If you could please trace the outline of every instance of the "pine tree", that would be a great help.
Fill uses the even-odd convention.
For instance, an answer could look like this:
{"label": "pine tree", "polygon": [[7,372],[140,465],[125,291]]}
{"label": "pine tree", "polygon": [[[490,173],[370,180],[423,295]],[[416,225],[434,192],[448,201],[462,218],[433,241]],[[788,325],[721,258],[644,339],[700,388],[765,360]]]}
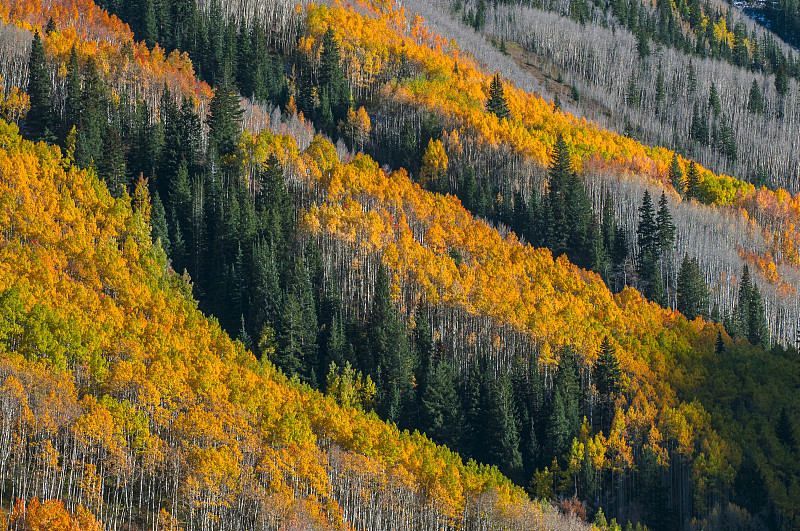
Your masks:
{"label": "pine tree", "polygon": [[329,27],[324,34],[322,40],[322,48],[320,56],[320,62],[319,85],[324,90],[329,89],[340,82],[343,76],[340,65],[341,59],[339,44],[336,38],[332,28]]}
{"label": "pine tree", "polygon": [[752,286],[748,267],[745,263],[743,270],[739,286],[739,292],[737,304],[735,308],[734,324],[737,337],[747,337],[749,330],[750,307],[752,296]]}
{"label": "pine tree", "polygon": [[421,425],[429,436],[439,444],[443,444],[451,448],[456,448],[460,446],[458,438],[462,421],[461,408],[457,391],[457,374],[449,361],[440,360],[432,365],[427,379],[427,383],[421,394],[420,405],[420,415]]}
{"label": "pine tree", "polygon": [[499,120],[510,118],[510,113],[505,99],[503,85],[499,73],[496,73],[491,82],[490,87],[489,94],[486,106],[487,111],[496,115]]}
{"label": "pine tree", "polygon": [[686,174],[686,199],[694,199],[700,201],[700,186],[699,173],[696,165],[694,161],[690,161],[689,167]]}
{"label": "pine tree", "polygon": [[128,191],[129,184],[126,179],[125,162],[122,140],[119,133],[115,127],[110,126],[107,130],[102,142],[102,155],[96,162],[98,176],[103,179],[111,192],[114,196],[119,197]]}
{"label": "pine tree", "polygon": [[602,215],[601,230],[603,245],[609,257],[613,258],[615,255],[615,246],[616,224],[613,200],[609,191],[607,191],[604,198]]}
{"label": "pine tree", "polygon": [[607,336],[602,343],[600,353],[592,371],[592,375],[598,395],[599,405],[599,429],[608,434],[613,420],[616,400],[622,389],[622,374],[616,354]]}
{"label": "pine tree", "polygon": [[566,347],[562,349],[555,380],[550,416],[546,432],[546,436],[549,446],[549,455],[555,457],[561,456],[566,452],[571,441],[578,434],[580,427],[580,389],[578,383],[578,375],[577,366],[572,347]]}
{"label": "pine tree", "polygon": [[236,83],[241,95],[252,100],[255,90],[255,75],[258,69],[253,67],[260,58],[253,55],[251,36],[246,23],[242,21],[239,26],[236,43],[237,60]]}
{"label": "pine tree", "polygon": [[177,117],[178,121],[177,130],[182,140],[179,151],[179,160],[186,160],[190,171],[196,172],[201,159],[202,129],[200,118],[196,110],[195,102],[193,98],[184,96]]}
{"label": "pine tree", "polygon": [[639,209],[639,221],[637,229],[637,239],[639,247],[638,269],[639,277],[643,285],[642,293],[649,299],[661,305],[665,305],[665,292],[658,268],[659,252],[659,236],[653,207],[649,192],[645,191],[642,203]]}
{"label": "pine tree", "polygon": [[721,104],[716,87],[714,82],[712,82],[710,90],[708,106],[712,111],[715,117],[719,116],[721,112]]}
{"label": "pine tree", "polygon": [[640,256],[650,255],[654,258],[658,256],[658,228],[656,222],[654,209],[649,192],[645,191],[643,197],[641,206],[639,208],[639,220],[637,230],[637,240],[640,252]]}
{"label": "pine tree", "polygon": [[684,176],[679,163],[677,152],[673,156],[673,157],[669,172],[670,181],[677,192],[682,196],[685,194],[685,187]]}
{"label": "pine tree", "polygon": [[30,105],[23,131],[24,137],[35,142],[42,141],[55,143],[56,124],[50,97],[52,90],[52,85],[47,65],[47,61],[43,44],[38,30],[34,35],[29,60],[29,73],[27,91],[29,97]]}
{"label": "pine tree", "polygon": [[159,242],[161,247],[168,256],[170,252],[170,246],[168,229],[165,210],[161,201],[157,193],[153,195],[151,210],[152,238],[154,243]]}
{"label": "pine tree", "polygon": [[67,68],[66,87],[66,95],[64,109],[64,121],[62,125],[62,131],[61,135],[62,145],[73,127],[78,127],[81,113],[81,76],[77,53],[74,44],[71,51]]}
{"label": "pine tree", "polygon": [[522,456],[519,448],[520,444],[520,439],[516,420],[512,386],[507,375],[503,372],[488,388],[488,397],[487,404],[488,414],[486,418],[487,426],[487,432],[491,437],[487,444],[488,448],[487,462],[498,466],[504,475],[519,483],[522,478]]}
{"label": "pine tree", "polygon": [[782,63],[778,68],[775,73],[775,77],[774,84],[777,92],[781,97],[785,97],[788,93],[789,89],[789,78],[787,74],[785,66]]}
{"label": "pine tree", "polygon": [[665,255],[673,249],[675,240],[675,229],[669,209],[666,194],[662,191],[659,201],[658,210],[656,216],[656,236],[658,252],[662,259],[666,259]]}
{"label": "pine tree", "polygon": [[80,96],[78,139],[75,151],[76,163],[81,167],[87,168],[91,165],[96,165],[100,159],[102,154],[103,141],[107,127],[108,127],[104,86],[100,78],[94,58],[90,56],[86,64],[86,71],[83,89]]}
{"label": "pine tree", "polygon": [[722,332],[718,330],[717,337],[715,344],[715,355],[720,356],[725,353],[725,346],[721,333]]}
{"label": "pine tree", "polygon": [[660,114],[662,110],[662,106],[665,100],[666,95],[666,91],[663,72],[660,61],[656,81],[656,110],[657,114]]}
{"label": "pine tree", "polygon": [[756,79],[754,79],[751,87],[748,102],[748,109],[751,113],[758,114],[762,114],[764,111],[764,102],[762,94]]}
{"label": "pine tree", "polygon": [[207,122],[209,129],[209,143],[213,145],[216,155],[221,159],[232,157],[237,153],[243,109],[241,109],[238,95],[233,85],[226,81],[217,86],[210,104],[210,110]]}
{"label": "pine tree", "polygon": [[696,258],[689,259],[688,255],[685,255],[682,262],[678,276],[677,285],[677,310],[686,316],[687,320],[693,320],[699,316],[708,317],[709,294],[707,285],[704,279]]}
{"label": "pine tree", "polygon": [[752,284],[750,301],[748,309],[748,324],[747,339],[751,344],[767,348],[769,344],[769,331],[766,321],[762,299],[757,284]]}
{"label": "pine tree", "polygon": [[279,348],[277,352],[277,365],[290,375],[298,375],[314,387],[316,383],[314,376],[317,366],[317,345],[316,341],[318,331],[315,305],[309,275],[302,255],[296,254],[289,272],[288,285],[281,313],[280,324],[277,336]]}

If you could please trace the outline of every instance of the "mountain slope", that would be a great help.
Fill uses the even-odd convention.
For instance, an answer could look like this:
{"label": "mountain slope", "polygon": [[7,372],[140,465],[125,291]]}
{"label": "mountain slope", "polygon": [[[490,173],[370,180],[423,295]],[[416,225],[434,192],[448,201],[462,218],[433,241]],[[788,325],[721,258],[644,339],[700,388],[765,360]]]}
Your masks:
{"label": "mountain slope", "polygon": [[[115,200],[90,172],[76,169],[53,148],[20,140],[15,127],[2,123],[0,127],[0,224],[2,231],[0,266],[2,377],[2,484],[5,498],[62,499],[71,511],[80,503],[112,529],[131,521],[142,528],[155,522],[162,508],[192,528],[215,529],[226,521],[238,528],[256,527],[279,528],[293,524],[317,528],[339,528],[345,522],[356,527],[390,528],[399,525],[438,526],[448,522],[478,525],[538,526],[547,521],[560,526],[551,509],[528,502],[527,497],[494,469],[462,463],[458,456],[417,434],[403,433],[362,412],[340,408],[332,400],[285,378],[267,363],[260,363],[196,310],[187,280],[170,271],[160,247],[150,242],[149,202],[142,185],[132,200],[125,196]],[[358,493],[371,493],[368,504]]]}

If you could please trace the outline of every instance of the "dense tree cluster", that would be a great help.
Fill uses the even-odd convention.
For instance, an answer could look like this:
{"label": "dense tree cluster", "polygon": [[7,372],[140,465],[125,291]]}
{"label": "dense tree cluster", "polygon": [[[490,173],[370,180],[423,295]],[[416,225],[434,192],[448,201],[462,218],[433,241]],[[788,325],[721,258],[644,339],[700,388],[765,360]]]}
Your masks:
{"label": "dense tree cluster", "polygon": [[[268,132],[241,134],[240,89],[252,72],[215,70],[214,60],[197,69],[217,87],[207,103],[171,86],[163,88],[157,106],[112,93],[103,81],[104,56],[73,52],[66,64],[65,97],[39,98],[26,134],[41,136],[47,103],[63,121],[57,128],[71,165],[96,169],[120,206],[131,200],[182,277],[169,276],[185,296],[193,289],[202,309],[214,315],[223,329],[296,381],[296,388],[325,390],[339,405],[370,410],[403,428],[422,429],[434,439],[499,469],[538,498],[579,496],[602,527],[605,515],[637,515],[657,527],[687,526],[694,515],[708,522],[725,521],[718,511],[742,511],[728,502],[747,507],[749,523],[791,514],[779,497],[785,479],[770,476],[768,464],[793,443],[793,415],[782,405],[758,424],[778,449],[761,451],[748,436],[727,430],[724,439],[711,428],[727,421],[741,427],[757,414],[768,382],[756,382],[732,395],[729,373],[742,374],[747,352],[765,356],[704,320],[692,326],[674,313],[661,311],[624,286],[633,284],[662,305],[675,299],[689,317],[709,312],[698,260],[670,263],[677,236],[665,193],[656,206],[648,193],[632,220],[619,218],[614,196],[594,193],[579,177],[574,162],[633,168],[645,161],[654,176],[666,175],[688,199],[713,200],[715,176],[675,154],[651,149],[580,123],[494,77],[480,75],[473,65],[402,39],[386,63],[398,115],[414,97],[422,103],[385,147],[380,162],[399,162],[432,191],[455,193],[472,212],[585,268],[595,270],[620,294],[612,295],[598,277],[495,231],[468,215],[456,199],[422,193],[402,171],[389,174],[368,157],[352,156],[321,137],[303,143]],[[371,18],[346,9],[309,9],[308,28],[277,72],[282,88],[266,99],[299,110],[332,137],[355,115],[349,91],[370,94],[353,61],[352,41],[368,31],[386,31],[393,14]],[[498,138],[524,147],[550,167],[540,183],[505,183],[502,164],[487,178],[492,161],[482,147]],[[763,300],[746,270],[728,332],[755,345],[769,345]],[[232,507],[224,492],[190,490],[218,479],[202,478],[183,491],[197,496],[180,509],[193,518],[205,506],[219,519]],[[291,408],[276,426],[278,447],[304,427],[303,408]],[[715,137],[698,104],[694,141]],[[725,418],[718,407],[732,396],[746,396],[734,419]],[[225,30],[239,55],[246,49],[250,30]],[[330,451],[323,459],[350,475],[350,456]],[[161,25],[155,8],[146,3],[144,29],[153,35]],[[219,3],[203,14],[213,27],[227,28]],[[740,450],[747,445],[761,452],[751,465],[740,466]],[[143,236],[137,233],[118,250],[134,257]],[[99,281],[106,298],[119,298],[120,282]],[[441,102],[467,101],[457,122]],[[316,409],[312,421],[341,416],[340,410]],[[323,447],[331,441],[329,424],[314,433]],[[213,452],[191,461],[200,464],[229,459]],[[776,348],[774,365],[791,365],[788,355]],[[436,39],[415,24],[411,31],[417,40]],[[112,379],[115,399],[125,400],[127,389]],[[382,127],[394,126],[389,112],[374,121]],[[293,99],[281,72],[293,72]],[[96,410],[118,412],[116,402],[103,403]],[[413,76],[410,71],[423,68],[440,76]],[[50,90],[33,75],[33,92]],[[423,528],[434,516],[411,515]],[[237,400],[249,391],[220,389]],[[103,375],[104,361],[96,358],[90,367]],[[26,353],[51,348],[26,342]],[[707,105],[710,115],[718,115],[712,92]],[[635,96],[638,80],[630,77],[628,95]],[[344,497],[351,484],[330,487]],[[706,394],[703,383],[721,390],[720,395]],[[647,56],[646,39],[639,37],[640,55]],[[125,373],[111,361],[113,378]],[[785,464],[789,484],[797,471]],[[106,491],[116,501],[128,494]],[[589,9],[575,1],[575,14]],[[31,71],[41,63],[31,54]]]}

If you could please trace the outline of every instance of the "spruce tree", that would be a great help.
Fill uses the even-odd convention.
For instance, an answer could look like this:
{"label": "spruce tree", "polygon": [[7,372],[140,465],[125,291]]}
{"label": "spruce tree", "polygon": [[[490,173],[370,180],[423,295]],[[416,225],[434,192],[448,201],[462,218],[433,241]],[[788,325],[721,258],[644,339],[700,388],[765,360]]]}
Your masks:
{"label": "spruce tree", "polygon": [[662,191],[659,201],[656,217],[656,238],[658,246],[658,252],[662,259],[666,259],[666,255],[673,249],[675,240],[675,225],[673,224],[671,214],[669,210],[666,194]]}
{"label": "spruce tree", "polygon": [[639,208],[639,221],[637,229],[637,239],[639,248],[638,269],[639,278],[643,285],[642,293],[649,299],[661,305],[665,305],[665,294],[658,268],[659,252],[658,226],[657,226],[652,202],[648,191],[645,191],[642,204]]}
{"label": "spruce tree", "polygon": [[66,87],[66,95],[64,107],[64,120],[61,135],[62,145],[73,127],[78,127],[81,113],[81,75],[76,48],[74,44],[71,50],[67,68]]}
{"label": "spruce tree", "polygon": [[752,286],[748,266],[744,264],[742,275],[739,285],[739,291],[737,304],[735,308],[734,324],[737,337],[747,337],[749,330],[750,306],[752,298]]}
{"label": "spruce tree", "polygon": [[677,285],[677,310],[687,317],[688,320],[692,320],[699,316],[703,316],[708,317],[708,309],[709,299],[708,288],[703,276],[696,258],[689,259],[688,255],[685,255],[682,262],[678,276]]}
{"label": "spruce tree", "polygon": [[503,85],[499,73],[496,73],[491,82],[490,87],[489,94],[486,106],[487,110],[488,111],[496,115],[499,120],[510,118],[510,113],[505,99]]}
{"label": "spruce tree", "polygon": [[153,242],[160,242],[161,247],[169,257],[170,252],[169,232],[166,218],[166,213],[163,205],[157,192],[153,194],[151,213],[152,235]]}
{"label": "spruce tree", "polygon": [[714,82],[712,82],[710,90],[708,106],[712,111],[715,117],[719,116],[721,112],[721,104],[717,90]]}
{"label": "spruce tree", "polygon": [[608,434],[614,415],[615,402],[622,389],[622,374],[616,354],[607,336],[602,343],[600,352],[592,370],[592,375],[598,395],[599,407],[599,429]]}
{"label": "spruce tree", "polygon": [[580,393],[577,366],[572,347],[564,347],[561,352],[554,384],[551,411],[546,431],[546,435],[549,446],[549,454],[553,457],[560,457],[567,451],[572,440],[578,434],[580,427]]}
{"label": "spruce tree", "polygon": [[764,111],[764,102],[762,94],[756,79],[754,79],[751,87],[748,102],[748,109],[751,113],[758,114],[762,114]]}
{"label": "spruce tree", "polygon": [[106,103],[104,86],[100,78],[94,58],[90,57],[87,61],[83,89],[80,96],[80,113],[78,117],[79,124],[78,131],[78,139],[75,151],[76,163],[81,167],[87,168],[98,163],[102,155],[103,141],[108,124],[107,120]]}
{"label": "spruce tree", "polygon": [[207,122],[209,129],[209,142],[214,148],[216,155],[221,159],[233,156],[237,153],[243,110],[240,106],[239,97],[233,85],[226,81],[216,87],[210,106],[210,110]]}
{"label": "spruce tree", "polygon": [[718,330],[717,337],[715,344],[715,355],[720,356],[725,353],[725,346],[721,333],[722,332]]}
{"label": "spruce tree", "polygon": [[769,344],[769,332],[765,316],[763,302],[757,284],[752,284],[750,301],[748,309],[748,324],[747,339],[751,344],[767,348]]}
{"label": "spruce tree", "polygon": [[115,197],[119,197],[128,191],[129,184],[126,179],[125,162],[122,140],[119,133],[115,127],[111,126],[107,128],[102,145],[102,155],[96,162],[98,176],[103,179],[111,192]]}
{"label": "spruce tree", "polygon": [[700,202],[700,186],[699,173],[696,165],[694,161],[690,161],[689,167],[686,174],[686,199],[694,199]]}
{"label": "spruce tree", "polygon": [[774,84],[777,92],[781,97],[785,97],[788,93],[789,89],[789,78],[787,74],[785,66],[782,63],[778,68],[775,73],[775,77]]}
{"label": "spruce tree", "polygon": [[650,255],[654,258],[658,256],[658,234],[654,208],[649,191],[645,190],[640,208],[639,209],[639,218],[637,230],[637,240],[640,252],[640,256]]}
{"label": "spruce tree", "polygon": [[51,143],[55,142],[56,124],[50,97],[52,90],[52,85],[48,69],[44,46],[38,31],[34,34],[29,61],[29,73],[27,91],[30,103],[30,107],[27,115],[23,132],[24,137],[35,142],[42,141]]}
{"label": "spruce tree", "polygon": [[522,456],[520,450],[520,440],[516,418],[512,386],[506,373],[502,373],[488,388],[487,413],[486,421],[487,425],[487,432],[492,435],[488,443],[488,452],[487,459],[489,463],[497,465],[503,474],[518,483],[522,481]]}
{"label": "spruce tree", "polygon": [[461,407],[457,391],[457,373],[448,360],[438,360],[432,367],[427,379],[427,384],[421,394],[420,405],[420,415],[421,425],[429,436],[438,443],[446,445],[451,448],[456,448],[460,446],[459,436],[462,422]]}
{"label": "spruce tree", "polygon": [[683,196],[685,192],[685,185],[683,172],[680,166],[677,153],[674,153],[669,172],[670,182],[678,193]]}
{"label": "spruce tree", "polygon": [[547,225],[548,229],[547,246],[555,257],[567,252],[570,233],[570,221],[567,214],[569,195],[568,188],[573,176],[569,148],[560,133],[556,141],[549,171],[548,193],[547,198]]}

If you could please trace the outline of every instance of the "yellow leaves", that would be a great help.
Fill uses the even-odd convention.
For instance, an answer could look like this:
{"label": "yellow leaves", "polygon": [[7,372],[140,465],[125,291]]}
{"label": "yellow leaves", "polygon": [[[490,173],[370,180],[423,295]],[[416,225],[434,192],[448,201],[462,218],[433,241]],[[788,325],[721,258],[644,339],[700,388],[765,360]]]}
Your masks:
{"label": "yellow leaves", "polygon": [[376,387],[369,375],[363,378],[361,372],[356,372],[347,361],[345,367],[339,368],[332,361],[326,380],[326,394],[335,399],[338,404],[345,408],[354,408],[362,410],[371,408],[377,392]]}
{"label": "yellow leaves", "polygon": [[356,111],[351,108],[348,112],[347,119],[345,125],[345,135],[350,141],[353,146],[362,152],[364,144],[368,138],[371,130],[371,120],[363,106]]}
{"label": "yellow leaves", "polygon": [[10,122],[17,122],[24,118],[30,106],[30,100],[28,95],[15,86],[11,90],[10,94],[6,94],[2,88],[2,79],[0,76],[0,119]]}
{"label": "yellow leaves", "polygon": [[420,172],[420,181],[422,186],[425,186],[427,182],[437,179],[447,171],[449,161],[444,149],[442,141],[431,139],[428,144],[422,160],[422,166]]}
{"label": "yellow leaves", "polygon": [[93,514],[79,504],[73,516],[64,507],[63,502],[59,500],[48,500],[41,503],[35,496],[27,503],[18,499],[12,510],[9,522],[9,529],[24,529],[28,531],[103,531],[103,527],[96,519]]}

